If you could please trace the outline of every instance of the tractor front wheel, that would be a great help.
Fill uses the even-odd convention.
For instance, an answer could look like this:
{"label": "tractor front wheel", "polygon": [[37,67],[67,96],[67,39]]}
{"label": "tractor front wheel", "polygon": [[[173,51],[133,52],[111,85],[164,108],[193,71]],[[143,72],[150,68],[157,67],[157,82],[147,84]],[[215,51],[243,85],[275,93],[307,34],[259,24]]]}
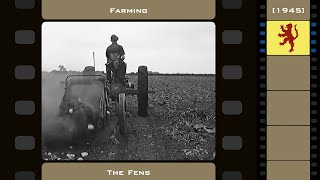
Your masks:
{"label": "tractor front wheel", "polygon": [[127,131],[126,113],[125,109],[126,107],[126,98],[125,93],[120,93],[119,96],[118,114],[119,130],[121,135],[126,135]]}

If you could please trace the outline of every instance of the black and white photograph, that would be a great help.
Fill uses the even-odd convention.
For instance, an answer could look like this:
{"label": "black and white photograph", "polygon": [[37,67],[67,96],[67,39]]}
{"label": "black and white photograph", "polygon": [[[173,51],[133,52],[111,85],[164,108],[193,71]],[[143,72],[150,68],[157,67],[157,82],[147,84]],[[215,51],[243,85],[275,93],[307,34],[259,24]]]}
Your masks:
{"label": "black and white photograph", "polygon": [[42,91],[41,107],[42,135],[42,159],[49,161],[124,161],[157,160],[169,161],[182,160],[211,160],[215,159],[216,109],[215,99],[216,49],[216,30],[214,22],[44,22],[42,26]]}

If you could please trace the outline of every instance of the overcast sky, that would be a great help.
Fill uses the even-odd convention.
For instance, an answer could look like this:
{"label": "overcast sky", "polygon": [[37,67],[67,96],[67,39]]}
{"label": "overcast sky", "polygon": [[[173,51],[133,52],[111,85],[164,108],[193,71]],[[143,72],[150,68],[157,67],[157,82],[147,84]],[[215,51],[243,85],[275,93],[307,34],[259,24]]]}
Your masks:
{"label": "overcast sky", "polygon": [[82,71],[86,65],[93,65],[93,51],[95,52],[96,66],[96,70],[105,70],[105,65],[106,61],[105,52],[107,46],[111,44],[110,36],[115,33],[119,38],[118,43],[123,46],[126,54],[127,72],[136,72],[139,65],[146,65],[150,71],[157,71],[163,73],[208,73],[215,74],[215,41],[215,25],[211,22],[45,22],[42,26],[42,65],[43,71],[49,71],[57,69],[59,65],[64,65],[67,70],[71,70]]}

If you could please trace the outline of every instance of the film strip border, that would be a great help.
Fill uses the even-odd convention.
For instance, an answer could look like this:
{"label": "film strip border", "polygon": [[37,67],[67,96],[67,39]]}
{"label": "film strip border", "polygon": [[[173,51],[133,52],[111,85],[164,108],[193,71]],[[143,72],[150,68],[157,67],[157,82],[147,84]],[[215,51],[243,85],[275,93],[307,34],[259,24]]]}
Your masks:
{"label": "film strip border", "polygon": [[41,179],[41,167],[42,163],[41,152],[41,40],[41,0],[15,0],[8,3],[8,9],[14,18],[14,22],[10,34],[10,46],[14,47],[13,53],[9,65],[9,74],[11,95],[9,99],[10,106],[9,113],[9,123],[10,131],[9,144],[9,156],[11,160],[7,179],[15,179],[17,180],[28,179],[32,180],[37,179]]}
{"label": "film strip border", "polygon": [[257,112],[258,116],[257,121],[257,147],[256,145],[257,151],[257,174],[256,179],[266,180],[266,168],[267,170],[266,163],[267,165],[266,158],[266,121],[267,117],[266,112],[266,71],[267,73],[266,66],[266,12],[267,14],[266,7],[266,0],[259,0],[256,7],[258,12],[257,18],[258,24],[257,38],[258,50],[257,55],[258,53],[257,64],[257,72],[258,80],[257,87],[258,91],[257,106]]}
{"label": "film strip border", "polygon": [[217,76],[216,91],[217,107],[216,111],[217,117],[216,125],[217,129],[216,134],[217,137],[216,146],[217,155],[215,161],[217,174],[216,179],[228,180],[241,179],[256,179],[256,124],[257,114],[256,110],[257,92],[256,88],[257,82],[256,60],[257,58],[256,49],[257,51],[256,40],[257,25],[256,16],[256,1],[246,0],[217,0],[217,16],[215,19],[217,30]]}
{"label": "film strip border", "polygon": [[[217,33],[217,105],[217,156],[215,163],[217,166],[217,179],[222,179],[226,180],[234,178],[255,179],[256,169],[256,134],[255,130],[256,124],[256,61],[257,57],[255,53],[256,45],[256,37],[252,35],[256,33],[256,2],[249,2],[249,0],[242,0],[232,1],[225,0],[221,1],[217,1],[217,19],[216,17]],[[10,148],[15,147],[9,156],[15,160],[10,164],[10,170],[15,169],[16,172],[9,171],[9,180],[14,177],[18,180],[27,178],[30,179],[41,179],[41,167],[42,163],[41,152],[41,105],[34,102],[41,102],[41,97],[32,95],[41,93],[41,49],[41,24],[43,20],[41,17],[41,4],[40,0],[15,0],[15,3],[10,3],[10,8],[14,15],[16,22],[12,27],[13,36],[16,42],[11,43],[15,52],[11,66],[15,69],[14,74],[11,73],[10,80],[13,84],[12,93],[16,96],[10,98],[9,102],[16,105],[8,111],[17,113],[9,116],[12,120],[8,126],[17,127],[11,131],[9,139],[15,139],[15,141],[9,141]],[[237,17],[242,17],[240,21]]]}
{"label": "film strip border", "polygon": [[310,176],[312,180],[320,179],[320,170],[319,166],[320,156],[319,144],[320,140],[319,141],[320,134],[319,129],[320,131],[320,104],[319,97],[320,87],[319,89],[320,82],[319,78],[320,72],[319,70],[320,66],[320,61],[319,63],[320,57],[320,47],[319,49],[320,44],[319,39],[320,39],[319,30],[318,23],[320,22],[319,11],[320,5],[320,1],[316,0],[310,0],[311,4],[310,5],[311,10],[310,15],[310,32],[311,38],[310,47],[311,51],[310,60],[311,60],[310,65],[310,103],[311,101],[310,116],[310,147],[311,152],[310,155]]}
{"label": "film strip border", "polygon": [[[259,96],[257,104],[259,116],[257,130],[259,137],[257,140],[258,145],[257,148],[257,163],[258,161],[257,169],[258,173],[256,178],[261,179],[277,179],[277,174],[292,179],[302,177],[310,176],[310,179],[319,179],[319,148],[318,150],[319,142],[319,129],[318,131],[319,123],[319,99],[318,95],[319,89],[319,78],[318,80],[319,72],[319,31],[316,23],[319,22],[319,18],[318,14],[319,10],[319,1],[315,0],[310,0],[310,56],[302,60],[310,61],[310,66],[307,68],[311,75],[306,79],[310,79],[310,99],[306,101],[311,104],[306,106],[310,108],[308,114],[310,114],[310,121],[306,123],[311,125],[304,134],[310,134],[305,137],[301,137],[302,141],[311,141],[301,145],[309,144],[307,145],[310,147],[302,148],[310,151],[310,157],[306,157],[311,161],[300,161],[293,166],[285,163],[281,164],[281,160],[277,161],[267,161],[271,158],[266,154],[271,152],[272,148],[266,146],[271,144],[267,138],[268,137],[272,137],[271,133],[277,134],[275,131],[269,132],[267,120],[268,112],[267,108],[268,106],[267,94],[267,79],[269,76],[267,69],[267,64],[270,64],[271,58],[267,57],[267,23],[268,1],[260,0],[257,8],[259,13],[258,17],[259,27],[258,36],[259,38],[257,43],[259,48],[258,52],[259,54],[259,58],[257,67],[259,79],[258,80],[258,90]],[[301,140],[295,144],[300,145]],[[289,165],[289,167],[284,168],[285,165]],[[273,140],[277,137],[273,136]],[[273,166],[277,164],[278,162],[278,166]],[[280,132],[278,135],[282,135]],[[306,167],[310,167],[303,170]],[[308,99],[309,97],[304,98]]]}

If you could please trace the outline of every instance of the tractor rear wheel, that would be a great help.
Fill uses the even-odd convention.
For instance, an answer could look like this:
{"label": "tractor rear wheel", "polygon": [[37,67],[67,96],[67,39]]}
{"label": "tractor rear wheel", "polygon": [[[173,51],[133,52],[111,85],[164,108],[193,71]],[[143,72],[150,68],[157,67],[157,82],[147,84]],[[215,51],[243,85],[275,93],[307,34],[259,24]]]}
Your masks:
{"label": "tractor rear wheel", "polygon": [[126,98],[125,93],[120,93],[119,96],[118,114],[119,130],[121,135],[126,135],[127,131],[126,113],[125,111],[126,103]]}
{"label": "tractor rear wheel", "polygon": [[138,71],[138,95],[137,93],[138,101],[138,115],[142,117],[147,117],[148,115],[148,74],[147,67],[145,66],[139,66]]}

